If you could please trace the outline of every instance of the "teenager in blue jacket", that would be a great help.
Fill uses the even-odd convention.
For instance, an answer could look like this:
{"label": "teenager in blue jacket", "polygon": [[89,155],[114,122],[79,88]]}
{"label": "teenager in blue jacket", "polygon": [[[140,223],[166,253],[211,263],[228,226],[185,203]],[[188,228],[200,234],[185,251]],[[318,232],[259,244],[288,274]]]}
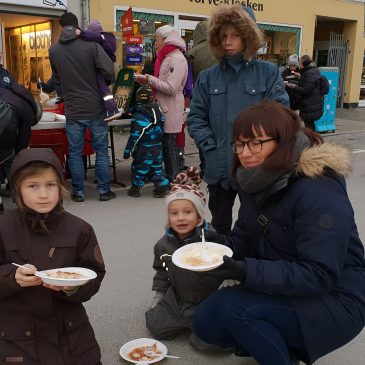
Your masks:
{"label": "teenager in blue jacket", "polygon": [[214,12],[209,21],[208,29],[210,50],[220,63],[202,71],[195,84],[187,122],[190,136],[194,139],[197,146],[203,153],[205,159],[204,178],[209,190],[209,208],[212,214],[212,224],[218,233],[227,234],[231,231],[232,221],[232,209],[238,189],[231,176],[231,170],[233,153],[231,147],[232,126],[240,111],[265,99],[271,99],[289,106],[289,101],[281,75],[276,65],[255,58],[257,52],[264,42],[263,34],[256,24],[252,9],[248,7],[244,8],[240,5],[220,8]]}
{"label": "teenager in blue jacket", "polygon": [[351,169],[350,154],[346,147],[322,142],[322,138],[312,131],[301,127],[301,120],[294,112],[273,101],[267,101],[244,110],[236,120],[233,131],[233,146],[235,153],[233,171],[242,190],[242,203],[237,221],[229,237],[231,247],[234,252],[233,258],[225,257],[223,266],[230,272],[226,278],[239,280],[241,285],[222,289],[201,303],[195,313],[193,329],[203,341],[222,346],[235,347],[237,355],[254,357],[260,365],[285,365],[298,364],[294,359],[299,359],[308,364],[349,342],[363,329],[365,318],[365,270],[364,249],[359,236],[354,218],[354,213],[346,191],[345,177]]}

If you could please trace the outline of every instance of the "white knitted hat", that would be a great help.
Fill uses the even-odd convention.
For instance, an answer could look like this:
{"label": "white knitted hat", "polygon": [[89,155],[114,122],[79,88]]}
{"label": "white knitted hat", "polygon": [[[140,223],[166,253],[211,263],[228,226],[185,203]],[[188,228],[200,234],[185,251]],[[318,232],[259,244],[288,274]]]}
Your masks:
{"label": "white knitted hat", "polygon": [[168,208],[169,204],[173,201],[178,200],[187,200],[191,201],[194,205],[201,219],[200,224],[204,221],[204,210],[206,202],[206,198],[204,193],[200,189],[201,179],[198,167],[189,167],[187,170],[177,175],[175,180],[171,182],[171,192],[167,195],[166,200],[166,207]]}

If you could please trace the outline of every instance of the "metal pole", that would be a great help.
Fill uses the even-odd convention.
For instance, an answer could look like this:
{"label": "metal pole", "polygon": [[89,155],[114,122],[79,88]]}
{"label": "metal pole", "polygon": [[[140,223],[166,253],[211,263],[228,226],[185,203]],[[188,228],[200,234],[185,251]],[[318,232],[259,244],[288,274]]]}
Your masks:
{"label": "metal pole", "polygon": [[88,20],[89,16],[88,5],[88,0],[81,0],[82,12],[82,18],[81,23],[82,29],[86,29],[88,25],[89,21]]}

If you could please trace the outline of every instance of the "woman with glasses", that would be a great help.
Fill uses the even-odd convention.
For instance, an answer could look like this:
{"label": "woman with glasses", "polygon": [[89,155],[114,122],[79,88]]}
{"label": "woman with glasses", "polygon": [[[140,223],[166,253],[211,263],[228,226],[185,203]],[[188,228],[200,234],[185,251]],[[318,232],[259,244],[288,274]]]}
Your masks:
{"label": "woman with glasses", "polygon": [[233,149],[235,153],[233,167],[233,172],[242,190],[242,203],[236,223],[227,241],[234,253],[232,259],[225,256],[222,268],[228,273],[222,278],[240,281],[239,285],[223,288],[200,304],[195,313],[193,321],[193,329],[197,336],[205,342],[226,347],[234,347],[237,356],[252,356],[261,365],[288,365],[297,364],[299,359],[308,364],[349,342],[363,329],[365,317],[365,270],[364,249],[359,236],[354,218],[354,213],[346,191],[345,178],[351,170],[350,153],[345,146],[323,142],[321,136],[308,129],[301,127],[301,121],[298,115],[278,103],[266,101],[246,109],[236,119],[233,129]]}

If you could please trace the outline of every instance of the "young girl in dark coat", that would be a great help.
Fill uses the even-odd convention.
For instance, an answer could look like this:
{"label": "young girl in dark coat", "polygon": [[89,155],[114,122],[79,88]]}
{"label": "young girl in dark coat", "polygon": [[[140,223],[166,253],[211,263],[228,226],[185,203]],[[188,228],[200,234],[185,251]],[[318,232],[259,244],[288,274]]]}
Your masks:
{"label": "young girl in dark coat", "polygon": [[[108,32],[103,32],[103,28],[98,20],[94,20],[90,22],[86,31],[77,29],[76,33],[80,39],[87,41],[91,41],[96,42],[100,44],[111,59],[114,63],[116,60],[115,52],[116,50],[116,41],[115,37],[112,33]],[[121,117],[122,113],[118,108],[107,82],[102,75],[98,72],[97,77],[98,85],[103,97],[107,113],[105,120],[107,122],[117,119]]]}
{"label": "young girl in dark coat", "polygon": [[[100,365],[100,350],[84,307],[82,303],[88,301],[98,291],[105,272],[103,258],[94,232],[91,225],[63,210],[63,200],[67,193],[65,188],[62,169],[59,160],[51,149],[24,149],[15,157],[11,171],[11,179],[13,186],[13,195],[18,208],[0,217],[0,361],[5,364],[10,363],[18,363],[44,365]],[[48,285],[35,275],[36,270],[43,270],[76,266],[90,269],[98,273],[96,278],[79,287],[58,286]],[[25,266],[27,268],[16,268],[12,262]]]}
{"label": "young girl in dark coat", "polygon": [[[192,242],[201,242],[201,232],[204,228],[206,240],[211,242],[224,243],[224,237],[217,234],[214,230],[204,219],[204,209],[206,201],[205,195],[199,188],[201,180],[198,168],[192,167],[179,174],[173,182],[171,192],[166,198],[166,204],[168,212],[168,220],[166,233],[156,244],[154,248],[154,258],[153,267],[156,271],[153,281],[152,289],[155,293],[150,309],[146,313],[146,324],[155,339],[172,339],[185,332],[191,330],[192,316],[197,305],[210,294],[217,291],[223,280],[219,276],[220,272],[218,268],[213,276],[208,272],[195,272],[179,268],[172,263],[171,256],[179,248]],[[194,335],[191,339],[191,344],[197,348],[205,345],[202,341],[198,343]],[[216,349],[216,345],[210,347]],[[204,351],[210,348],[204,347]]]}

